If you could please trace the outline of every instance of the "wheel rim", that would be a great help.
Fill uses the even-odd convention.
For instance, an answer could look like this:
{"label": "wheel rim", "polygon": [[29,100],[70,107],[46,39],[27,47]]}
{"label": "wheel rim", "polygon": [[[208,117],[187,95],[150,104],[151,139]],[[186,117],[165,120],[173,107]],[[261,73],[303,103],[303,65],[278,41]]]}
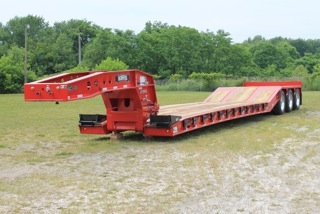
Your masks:
{"label": "wheel rim", "polygon": [[300,106],[300,94],[298,93],[296,93],[296,104],[295,102],[296,106]]}
{"label": "wheel rim", "polygon": [[280,99],[281,101],[281,111],[284,111],[285,109],[285,98],[284,94],[282,94]]}
{"label": "wheel rim", "polygon": [[293,95],[291,91],[289,94],[289,103],[288,104],[290,109],[292,109],[293,105]]}

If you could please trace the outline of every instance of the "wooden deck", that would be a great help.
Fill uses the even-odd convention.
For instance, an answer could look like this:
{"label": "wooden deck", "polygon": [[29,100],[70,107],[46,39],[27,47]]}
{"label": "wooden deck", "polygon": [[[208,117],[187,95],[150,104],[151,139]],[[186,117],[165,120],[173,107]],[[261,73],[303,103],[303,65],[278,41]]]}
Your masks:
{"label": "wooden deck", "polygon": [[204,102],[198,102],[192,103],[171,105],[165,106],[160,107],[159,114],[157,115],[172,115],[181,116],[182,119],[211,112],[240,107],[248,105],[252,105],[257,104],[266,103],[279,91],[279,87],[223,87],[219,88],[207,97]]}

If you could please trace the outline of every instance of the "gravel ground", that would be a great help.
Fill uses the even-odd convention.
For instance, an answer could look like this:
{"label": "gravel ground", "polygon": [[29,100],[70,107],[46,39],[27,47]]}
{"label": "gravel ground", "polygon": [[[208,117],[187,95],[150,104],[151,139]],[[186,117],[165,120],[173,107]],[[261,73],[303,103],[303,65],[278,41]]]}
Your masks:
{"label": "gravel ground", "polygon": [[43,160],[39,162],[21,163],[12,161],[12,157],[33,151],[36,157],[40,152],[50,156],[50,152],[62,145],[56,142],[21,146],[17,149],[1,148],[0,183],[0,213],[278,213],[318,213],[320,209],[320,149],[320,143],[314,139],[320,138],[320,129],[310,133],[310,138],[302,140],[288,139],[275,145],[275,149],[270,152],[258,152],[254,154],[220,153],[214,153],[203,149],[199,151],[188,151],[182,150],[175,144],[150,143],[142,146],[126,145],[119,151],[84,154],[71,154],[53,161]]}

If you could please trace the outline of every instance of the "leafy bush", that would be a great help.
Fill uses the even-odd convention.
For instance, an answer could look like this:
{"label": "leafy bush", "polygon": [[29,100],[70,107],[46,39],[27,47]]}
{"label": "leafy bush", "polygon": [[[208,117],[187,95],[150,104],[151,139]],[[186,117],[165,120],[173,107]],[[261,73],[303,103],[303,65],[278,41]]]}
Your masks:
{"label": "leafy bush", "polygon": [[304,90],[313,91],[319,91],[320,89],[320,72],[317,72],[312,75],[309,75],[309,76],[303,79],[303,88]]}
{"label": "leafy bush", "polygon": [[68,70],[70,72],[78,72],[85,71],[89,71],[89,68],[86,66],[82,64],[79,64],[79,65],[73,68]]}
{"label": "leafy bush", "polygon": [[99,64],[95,66],[94,70],[106,70],[111,71],[120,70],[124,70],[129,68],[130,67],[123,62],[118,59],[113,59],[110,57],[106,57],[108,58],[104,60]]}
{"label": "leafy bush", "polygon": [[246,78],[233,79],[229,78],[220,78],[222,79],[212,81],[212,82],[202,80],[202,79],[198,80],[194,79],[168,80],[167,81],[163,80],[157,80],[156,83],[156,87],[157,91],[213,91],[217,88],[219,87],[223,87],[242,86],[243,84],[246,80]]}

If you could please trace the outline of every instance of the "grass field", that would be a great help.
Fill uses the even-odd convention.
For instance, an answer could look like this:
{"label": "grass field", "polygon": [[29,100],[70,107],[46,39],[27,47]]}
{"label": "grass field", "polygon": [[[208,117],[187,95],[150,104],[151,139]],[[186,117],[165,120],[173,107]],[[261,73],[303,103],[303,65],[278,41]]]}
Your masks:
{"label": "grass field", "polygon": [[[0,95],[0,213],[7,213],[228,213],[314,213],[320,209],[320,119],[320,92],[304,92],[301,110],[279,116],[275,116],[270,114],[255,116],[212,126],[173,138],[160,138],[144,139],[142,135],[130,132],[125,134],[123,141],[110,141],[109,136],[93,135],[80,135],[77,126],[80,113],[106,113],[100,97],[79,101],[56,104],[44,102],[24,102],[23,95]],[[207,92],[158,92],[158,98],[160,105],[200,101],[204,100],[210,93]]]}

